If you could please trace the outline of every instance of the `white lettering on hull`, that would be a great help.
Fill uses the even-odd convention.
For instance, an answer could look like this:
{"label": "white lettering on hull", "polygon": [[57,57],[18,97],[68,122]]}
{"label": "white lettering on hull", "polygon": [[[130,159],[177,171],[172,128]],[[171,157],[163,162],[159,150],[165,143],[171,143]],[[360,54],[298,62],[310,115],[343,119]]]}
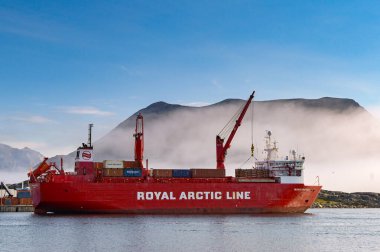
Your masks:
{"label": "white lettering on hull", "polygon": [[176,197],[175,197],[173,192],[137,192],[137,200],[176,200]]}
{"label": "white lettering on hull", "polygon": [[142,192],[138,191],[136,197],[137,195],[137,200],[177,200],[177,198],[180,200],[220,200],[224,199],[229,200],[251,200],[251,191],[231,191],[233,192],[228,191],[224,194],[221,192],[199,191],[195,192],[193,191],[181,192],[177,195],[173,192],[163,192],[159,191],[151,192]]}
{"label": "white lettering on hull", "polygon": [[251,199],[251,197],[250,192],[227,192],[226,194],[226,198],[229,199]]}

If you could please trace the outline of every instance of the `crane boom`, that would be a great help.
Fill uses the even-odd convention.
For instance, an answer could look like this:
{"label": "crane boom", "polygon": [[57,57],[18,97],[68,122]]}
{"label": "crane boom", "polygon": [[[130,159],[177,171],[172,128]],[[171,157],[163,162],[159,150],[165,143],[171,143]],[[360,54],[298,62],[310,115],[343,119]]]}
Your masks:
{"label": "crane boom", "polygon": [[225,169],[224,163],[227,152],[231,145],[231,143],[243,119],[254,96],[255,91],[253,91],[246,103],[238,118],[235,123],[234,127],[231,132],[225,144],[224,143],[224,139],[222,138],[218,135],[216,137],[216,145],[217,165],[217,169]]}
{"label": "crane boom", "polygon": [[29,172],[28,175],[30,177],[30,181],[34,182],[36,179],[38,177],[49,170],[52,165],[47,163],[48,158],[46,156],[43,161],[39,164],[37,168],[32,171]]}
{"label": "crane boom", "polygon": [[13,197],[13,195],[10,191],[8,187],[2,182],[0,182],[0,188],[4,188],[7,193],[10,197]]}

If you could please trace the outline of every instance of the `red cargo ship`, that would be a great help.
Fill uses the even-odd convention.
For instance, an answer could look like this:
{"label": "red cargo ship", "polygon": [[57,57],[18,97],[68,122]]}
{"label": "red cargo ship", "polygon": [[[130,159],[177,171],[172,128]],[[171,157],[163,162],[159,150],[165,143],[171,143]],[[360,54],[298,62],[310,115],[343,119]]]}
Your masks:
{"label": "red cargo ship", "polygon": [[[143,118],[141,114],[137,115],[135,133],[135,161],[117,161],[107,160],[101,163],[93,161],[93,148],[91,142],[91,123],[89,129],[89,142],[78,148],[75,163],[75,172],[66,172],[55,164],[47,162],[47,158],[33,171],[28,173],[35,212],[39,214],[51,213],[120,213],[143,214],[236,214],[259,213],[301,213],[307,210],[315,200],[322,186],[305,186],[303,180],[303,169],[304,157],[298,157],[293,151],[293,157],[282,160],[275,160],[275,154],[277,150],[276,143],[271,142],[271,132],[267,132],[267,144],[266,148],[267,156],[265,160],[256,162],[252,169],[235,169],[235,177],[225,176],[224,160],[236,132],[253,98],[254,92],[237,114],[235,120],[231,120],[233,127],[224,127],[229,129],[227,141],[220,134],[216,138],[217,169],[185,169],[181,170],[157,169],[153,170],[143,166],[143,152],[144,146]],[[254,149],[252,144],[252,157]]]}

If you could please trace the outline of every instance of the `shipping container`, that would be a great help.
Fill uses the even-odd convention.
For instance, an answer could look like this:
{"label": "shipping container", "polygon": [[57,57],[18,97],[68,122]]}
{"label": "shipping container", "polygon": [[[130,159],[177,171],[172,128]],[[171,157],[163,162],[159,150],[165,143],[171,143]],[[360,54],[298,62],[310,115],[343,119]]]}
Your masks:
{"label": "shipping container", "polygon": [[127,177],[142,177],[142,169],[140,168],[124,168],[123,173],[124,176]]}
{"label": "shipping container", "polygon": [[21,199],[22,198],[31,198],[31,195],[29,190],[18,190],[17,193],[17,198]]}
{"label": "shipping container", "polygon": [[193,168],[189,170],[191,170],[191,174],[193,178],[220,178],[225,177],[225,169],[205,169],[197,168]]}
{"label": "shipping container", "polygon": [[101,169],[103,170],[103,176],[112,177],[122,177],[123,175],[124,169],[118,168],[105,168]]}
{"label": "shipping container", "polygon": [[[0,192],[0,197],[6,196],[9,194],[5,191],[7,190],[1,189]],[[10,190],[8,190],[12,195],[16,195],[17,194],[17,190],[13,189],[11,189],[7,188]]]}
{"label": "shipping container", "polygon": [[258,178],[265,178],[269,177],[270,173],[269,170],[265,169],[235,169],[235,177],[241,177]]}
{"label": "shipping container", "polygon": [[104,160],[103,163],[103,168],[125,168],[123,167],[124,165],[122,160]]}
{"label": "shipping container", "polygon": [[176,178],[191,178],[191,171],[188,169],[173,169],[172,172],[172,176]]}
{"label": "shipping container", "polygon": [[15,197],[10,198],[11,200],[11,205],[18,205],[19,203],[19,199]]}
{"label": "shipping container", "polygon": [[123,161],[123,167],[126,168],[141,168],[141,163],[134,161]]}
{"label": "shipping container", "polygon": [[97,169],[102,169],[104,167],[103,162],[94,162],[94,168]]}
{"label": "shipping container", "polygon": [[241,178],[237,178],[238,183],[239,182],[248,183],[256,182],[257,183],[275,183],[276,181],[275,179],[271,178],[246,178],[248,177],[244,178],[240,177]]}
{"label": "shipping container", "polygon": [[172,177],[172,171],[174,170],[170,169],[154,169],[153,172],[153,177],[158,178],[168,178]]}
{"label": "shipping container", "polygon": [[32,205],[32,199],[30,198],[22,198],[20,199],[19,200],[19,204],[22,205]]}
{"label": "shipping container", "polygon": [[4,201],[4,205],[12,205],[12,201],[11,198],[5,198]]}
{"label": "shipping container", "polygon": [[254,173],[254,169],[235,169],[235,177],[254,177],[255,171]]}
{"label": "shipping container", "polygon": [[14,197],[12,198],[11,199],[12,205],[18,205],[19,203],[19,199],[15,197]]}

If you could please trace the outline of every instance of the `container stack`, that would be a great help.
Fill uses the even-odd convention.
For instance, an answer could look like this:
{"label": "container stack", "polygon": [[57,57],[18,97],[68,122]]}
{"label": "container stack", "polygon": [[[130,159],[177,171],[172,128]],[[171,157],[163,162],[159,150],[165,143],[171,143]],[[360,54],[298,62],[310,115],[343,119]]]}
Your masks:
{"label": "container stack", "polygon": [[104,160],[103,163],[103,176],[110,177],[122,177],[123,175],[123,161],[121,160]]}
{"label": "container stack", "polygon": [[142,177],[142,170],[141,163],[134,161],[123,161],[124,172],[123,170],[124,177]]}
{"label": "container stack", "polygon": [[103,176],[108,177],[142,177],[142,168],[140,163],[138,162],[133,161],[113,160],[104,160],[103,163],[95,163],[97,168],[98,167],[102,167],[103,175]]}
{"label": "container stack", "polygon": [[17,193],[17,198],[19,202],[17,202],[21,205],[32,205],[32,203],[31,194],[29,190],[18,190]]}

